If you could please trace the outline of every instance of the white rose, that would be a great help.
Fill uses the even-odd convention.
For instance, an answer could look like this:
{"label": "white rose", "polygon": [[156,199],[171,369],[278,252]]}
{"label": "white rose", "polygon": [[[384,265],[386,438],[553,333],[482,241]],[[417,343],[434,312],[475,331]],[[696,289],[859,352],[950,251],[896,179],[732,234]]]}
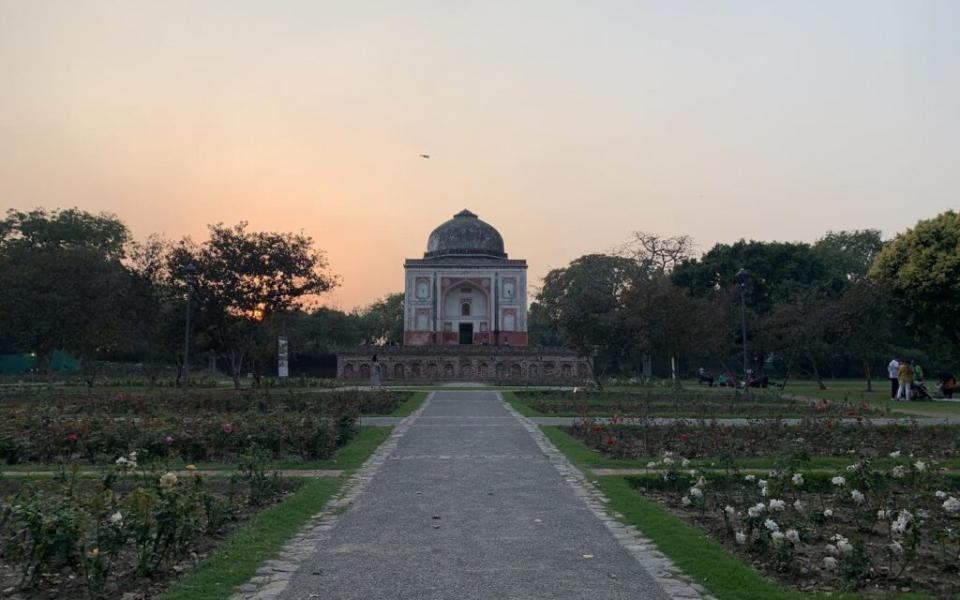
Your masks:
{"label": "white rose", "polygon": [[689,491],[690,496],[694,497],[695,498],[701,498],[703,497],[703,493],[700,489],[696,487],[692,487]]}
{"label": "white rose", "polygon": [[115,525],[120,524],[122,523],[123,519],[122,513],[118,511],[113,514],[112,514],[110,518],[110,522]]}
{"label": "white rose", "polygon": [[846,485],[846,481],[844,477],[840,476],[836,476],[831,479],[831,483],[835,486],[840,487]]}
{"label": "white rose", "polygon": [[779,531],[779,526],[776,522],[771,519],[767,519],[764,524],[765,527],[772,532]]}
{"label": "white rose", "polygon": [[744,479],[748,482],[752,482],[756,480],[756,476],[751,474],[752,475],[746,475]]}
{"label": "white rose", "polygon": [[832,571],[837,568],[837,560],[832,557],[825,557],[823,560],[824,567],[828,570]]}
{"label": "white rose", "polygon": [[688,496],[684,496],[683,498],[682,496],[681,502],[682,506],[686,507],[690,505],[691,504],[691,500]]}
{"label": "white rose", "polygon": [[838,548],[834,545],[833,544],[829,544],[825,546],[825,550],[829,555],[834,556],[839,556],[839,552]]}
{"label": "white rose", "polygon": [[804,506],[802,502],[798,499],[793,504],[794,509],[798,512],[803,512],[804,508]]}
{"label": "white rose", "polygon": [[793,475],[792,480],[791,478],[792,482],[795,486],[802,486],[804,482],[803,474],[797,473]]}
{"label": "white rose", "polygon": [[741,531],[737,531],[735,535],[736,541],[739,545],[742,545],[746,543],[747,539],[745,534]]}
{"label": "white rose", "polygon": [[779,531],[774,531],[771,535],[771,539],[774,545],[777,546],[781,545],[785,537],[783,533]]}
{"label": "white rose", "polygon": [[943,506],[944,510],[950,513],[955,514],[960,513],[960,500],[951,496],[950,498],[943,502]]}
{"label": "white rose", "polygon": [[834,514],[832,509],[825,509],[823,512],[823,516],[827,518],[831,518]]}
{"label": "white rose", "polygon": [[777,512],[785,510],[786,503],[782,500],[776,499],[771,499],[769,502],[769,509],[772,511],[777,511]]}
{"label": "white rose", "polygon": [[906,468],[901,465],[896,465],[891,471],[892,477],[899,479],[905,477],[906,473]]}
{"label": "white rose", "polygon": [[939,490],[935,492],[935,494],[936,498],[941,499],[945,499],[947,496],[946,492]]}
{"label": "white rose", "polygon": [[891,452],[889,455],[890,458],[899,458],[901,455],[901,453],[898,449],[897,451]]}
{"label": "white rose", "polygon": [[863,504],[865,500],[865,495],[858,490],[853,490],[851,493],[851,497],[856,504]]}
{"label": "white rose", "polygon": [[927,465],[925,462],[917,460],[914,464],[915,469],[919,472],[923,472],[927,469]]}
{"label": "white rose", "polygon": [[795,545],[800,543],[800,537],[798,531],[795,529],[790,529],[786,531],[786,537],[791,543]]}

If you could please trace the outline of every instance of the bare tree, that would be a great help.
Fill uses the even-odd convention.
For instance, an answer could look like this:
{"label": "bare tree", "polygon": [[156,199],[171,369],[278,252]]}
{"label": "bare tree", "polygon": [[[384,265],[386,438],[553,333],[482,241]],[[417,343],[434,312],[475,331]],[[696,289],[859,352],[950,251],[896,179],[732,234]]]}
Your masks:
{"label": "bare tree", "polygon": [[666,237],[643,231],[634,231],[629,240],[616,250],[617,254],[634,260],[639,266],[642,271],[650,274],[661,273],[670,273],[677,265],[691,257],[695,246],[693,239],[689,236]]}

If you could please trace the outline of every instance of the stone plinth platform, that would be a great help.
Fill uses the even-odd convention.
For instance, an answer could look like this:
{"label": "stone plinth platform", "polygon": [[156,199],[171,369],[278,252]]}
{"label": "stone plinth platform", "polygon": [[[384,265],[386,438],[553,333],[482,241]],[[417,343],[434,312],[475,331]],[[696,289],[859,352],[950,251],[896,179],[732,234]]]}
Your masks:
{"label": "stone plinth platform", "polygon": [[591,377],[590,359],[579,356],[570,349],[560,348],[462,345],[464,346],[421,346],[361,347],[344,350],[338,353],[337,374],[339,380],[365,382],[370,381],[375,365],[379,365],[381,382],[491,382],[521,384],[575,384],[588,381]]}

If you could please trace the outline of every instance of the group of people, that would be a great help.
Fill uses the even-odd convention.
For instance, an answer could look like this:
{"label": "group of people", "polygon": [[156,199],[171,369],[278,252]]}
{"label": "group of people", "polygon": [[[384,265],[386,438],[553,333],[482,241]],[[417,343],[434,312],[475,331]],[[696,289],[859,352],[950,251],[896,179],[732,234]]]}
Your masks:
{"label": "group of people", "polygon": [[[710,387],[730,387],[737,388],[742,387],[742,382],[738,381],[737,375],[730,371],[722,371],[716,379],[707,371],[702,366],[698,370],[699,383],[706,384]],[[746,381],[746,386],[756,388],[766,388],[769,384],[769,378],[766,374],[757,375],[752,370],[748,370],[748,375]]]}
{"label": "group of people", "polygon": [[[931,398],[924,384],[924,372],[919,363],[911,360],[895,357],[888,364],[888,375],[891,385],[891,399],[897,401],[901,400],[909,401],[914,397],[921,398]],[[954,375],[949,373],[941,373],[938,377],[937,386],[944,398],[951,399],[956,388],[956,379]]]}

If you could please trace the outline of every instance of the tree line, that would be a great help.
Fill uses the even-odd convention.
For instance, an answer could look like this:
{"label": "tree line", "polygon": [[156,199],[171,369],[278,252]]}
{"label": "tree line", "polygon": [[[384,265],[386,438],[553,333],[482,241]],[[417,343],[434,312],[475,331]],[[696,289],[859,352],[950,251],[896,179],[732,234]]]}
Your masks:
{"label": "tree line", "polygon": [[784,377],[805,376],[821,382],[825,376],[863,376],[869,383],[892,355],[913,357],[934,370],[954,370],[960,354],[960,215],[950,210],[884,242],[878,230],[830,231],[814,243],[741,241],[731,244],[718,243],[701,256],[693,256],[693,241],[687,236],[667,238],[640,231],[615,252],[586,255],[548,273],[530,308],[530,336],[533,344],[574,346],[582,355],[595,355],[598,374],[611,373],[640,376],[661,375],[687,375],[700,366],[738,373],[742,372],[741,293],[746,316],[748,368]]}
{"label": "tree line", "polygon": [[[530,343],[545,346],[569,346],[595,359],[597,374],[683,376],[700,366],[741,372],[741,296],[745,314],[749,368],[785,377],[863,376],[869,381],[893,354],[918,359],[931,370],[953,370],[960,355],[960,215],[950,210],[884,242],[878,230],[830,231],[814,243],[743,241],[716,245],[697,257],[690,237],[664,237],[640,231],[613,252],[585,255],[546,275],[529,309]],[[189,297],[192,364],[214,357],[238,385],[244,373],[253,373],[257,382],[276,365],[277,336],[288,336],[294,359],[317,359],[349,346],[400,344],[403,331],[403,294],[391,294],[362,309],[343,311],[319,305],[319,297],[340,284],[321,250],[304,234],[251,231],[247,225],[211,224],[207,241],[153,237],[138,243],[118,217],[81,210],[10,210],[0,222],[0,354],[36,352],[39,371],[44,372],[54,351],[65,350],[79,358],[83,375],[92,386],[103,360],[140,363],[151,378],[172,366],[178,382],[184,371],[184,341]]]}
{"label": "tree line", "polygon": [[189,297],[191,356],[202,361],[214,355],[238,385],[243,373],[252,372],[257,379],[275,365],[277,336],[288,335],[294,352],[323,354],[345,345],[398,343],[402,337],[402,294],[392,294],[365,308],[348,312],[317,306],[316,298],[339,284],[339,278],[330,272],[324,253],[314,247],[313,239],[301,234],[250,231],[246,223],[209,225],[209,238],[200,244],[187,237],[173,241],[154,236],[143,242],[134,242],[126,225],[115,216],[72,209],[48,211],[41,209],[30,211],[10,210],[0,222],[0,353],[36,353],[39,371],[45,372],[54,351],[64,350],[79,358],[83,375],[92,386],[103,359],[142,363],[151,377],[158,377],[164,366],[175,365],[177,382],[184,373],[184,345]]}

